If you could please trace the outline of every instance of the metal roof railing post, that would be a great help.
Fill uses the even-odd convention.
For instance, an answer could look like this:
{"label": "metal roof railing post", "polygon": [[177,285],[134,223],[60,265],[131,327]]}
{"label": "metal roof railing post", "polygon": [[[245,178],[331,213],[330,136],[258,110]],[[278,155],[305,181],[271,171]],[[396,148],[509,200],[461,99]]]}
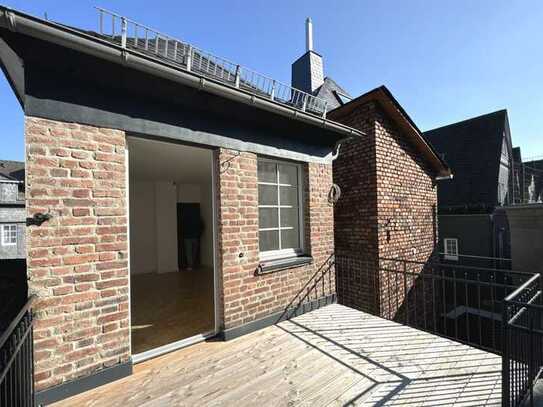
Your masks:
{"label": "metal roof railing post", "polygon": [[127,22],[126,18],[122,17],[121,20],[121,46],[124,48],[126,48],[127,38]]}
{"label": "metal roof railing post", "polygon": [[187,54],[186,59],[186,67],[187,71],[191,71],[192,67],[192,56],[193,50],[192,46],[188,46]]}
{"label": "metal roof railing post", "polygon": [[241,66],[239,65],[236,66],[235,79],[235,87],[238,88],[240,87],[240,82]]}
{"label": "metal roof railing post", "polygon": [[[97,7],[99,14],[99,29],[102,35],[107,36],[109,41],[120,44],[123,49],[136,49],[140,48],[146,51],[166,60],[173,61],[178,65],[185,66],[187,71],[192,71],[223,83],[259,97],[284,105],[291,109],[300,110],[309,114],[326,118],[327,106],[324,99],[308,94],[297,89],[222,58],[191,46],[187,43],[176,39],[118,14]],[[107,18],[111,18],[111,33],[104,25],[110,24]],[[120,33],[116,33],[118,23],[120,27]],[[140,27],[145,32],[140,34]],[[127,43],[130,36],[130,44]]]}
{"label": "metal roof railing post", "polygon": [[326,118],[327,112],[327,105],[328,101],[326,100],[325,99],[323,109],[323,113],[322,117],[325,118]]}
{"label": "metal roof railing post", "polygon": [[275,100],[276,81],[274,80],[273,79],[272,85],[270,97],[271,100]]}
{"label": "metal roof railing post", "polygon": [[103,16],[104,18],[103,11],[101,10],[99,10],[99,24],[100,34],[102,35],[104,34],[103,23]]}

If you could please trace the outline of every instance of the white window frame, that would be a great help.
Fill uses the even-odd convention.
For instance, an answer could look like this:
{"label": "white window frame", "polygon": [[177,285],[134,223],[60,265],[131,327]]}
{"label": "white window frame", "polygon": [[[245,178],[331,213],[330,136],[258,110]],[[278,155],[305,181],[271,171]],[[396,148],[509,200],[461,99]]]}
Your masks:
{"label": "white window frame", "polygon": [[[286,160],[279,160],[261,157],[257,157],[257,161],[264,162],[295,166],[297,170],[298,192],[298,225],[300,248],[295,248],[283,249],[258,252],[261,261],[267,260],[282,259],[290,257],[296,257],[304,254],[304,249],[305,245],[304,238],[305,234],[304,225],[304,192],[302,164]],[[258,196],[257,201],[258,209],[260,213],[260,208],[278,208],[278,228],[259,228],[259,239],[260,237],[260,232],[270,230],[279,230],[279,245],[281,245],[281,230],[293,229],[291,228],[281,228],[281,208],[293,208],[289,205],[280,205],[280,186],[293,186],[290,184],[284,184],[280,183],[279,174],[279,166],[277,166],[277,183],[267,182],[262,182],[258,181],[258,172],[257,175],[257,185],[272,185],[278,187],[278,205],[260,205]]]}
{"label": "white window frame", "polygon": [[[16,224],[3,224],[1,230],[1,235],[2,246],[16,246],[17,244],[17,235],[18,233]],[[14,228],[14,242],[11,241],[11,239],[13,230]],[[9,235],[9,239],[6,239],[6,230]]]}
{"label": "white window frame", "polygon": [[[458,249],[459,248],[458,243],[458,239],[454,238],[445,238],[444,241],[444,258],[448,260],[458,261],[459,260]],[[449,252],[448,247],[448,243],[449,243],[452,242],[455,249],[456,249],[456,253]]]}

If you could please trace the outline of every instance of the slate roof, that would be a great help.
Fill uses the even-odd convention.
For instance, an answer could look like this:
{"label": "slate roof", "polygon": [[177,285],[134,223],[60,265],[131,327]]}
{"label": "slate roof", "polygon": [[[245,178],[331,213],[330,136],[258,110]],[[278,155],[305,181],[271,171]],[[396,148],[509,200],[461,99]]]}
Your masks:
{"label": "slate roof", "polygon": [[328,112],[344,104],[348,101],[352,99],[352,96],[332,79],[330,77],[326,77],[323,84],[313,92],[313,95],[326,100],[328,103]]}
{"label": "slate roof", "polygon": [[25,178],[25,162],[6,160],[0,160],[0,176],[4,179],[24,182]]}
{"label": "slate roof", "polygon": [[498,182],[499,166],[504,133],[510,142],[510,133],[506,109],[498,111],[452,124],[425,132],[424,136],[444,158],[451,168],[455,179],[440,183],[438,189],[438,200],[440,208],[461,206],[494,208],[498,201]]}

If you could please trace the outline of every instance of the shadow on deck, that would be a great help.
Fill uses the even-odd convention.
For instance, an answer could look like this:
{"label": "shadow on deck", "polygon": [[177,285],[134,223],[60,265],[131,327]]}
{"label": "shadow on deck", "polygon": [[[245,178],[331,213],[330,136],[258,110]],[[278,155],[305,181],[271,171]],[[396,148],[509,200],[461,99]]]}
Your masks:
{"label": "shadow on deck", "polygon": [[356,406],[422,406],[460,405],[464,406],[501,405],[501,357],[490,353],[339,305],[333,304],[228,342],[207,342],[137,365],[133,376],[60,402],[58,406],[150,406],[167,405],[190,406],[198,405],[215,406]]}

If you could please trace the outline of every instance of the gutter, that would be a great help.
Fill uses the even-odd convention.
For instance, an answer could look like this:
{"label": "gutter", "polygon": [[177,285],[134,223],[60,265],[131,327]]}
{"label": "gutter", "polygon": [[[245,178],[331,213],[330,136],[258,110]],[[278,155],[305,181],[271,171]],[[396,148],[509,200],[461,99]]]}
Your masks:
{"label": "gutter", "polygon": [[454,179],[454,174],[451,173],[451,174],[444,176],[436,176],[435,179],[437,181],[447,180],[451,180]]}
{"label": "gutter", "polygon": [[43,40],[99,58],[103,59],[184,85],[203,90],[216,95],[238,102],[257,107],[270,112],[347,136],[364,136],[365,134],[353,128],[291,108],[287,107],[240,89],[235,89],[214,80],[202,77],[190,72],[181,70],[164,61],[153,58],[138,52],[80,32],[61,25],[29,16],[0,5],[0,27],[6,28],[11,31]]}

